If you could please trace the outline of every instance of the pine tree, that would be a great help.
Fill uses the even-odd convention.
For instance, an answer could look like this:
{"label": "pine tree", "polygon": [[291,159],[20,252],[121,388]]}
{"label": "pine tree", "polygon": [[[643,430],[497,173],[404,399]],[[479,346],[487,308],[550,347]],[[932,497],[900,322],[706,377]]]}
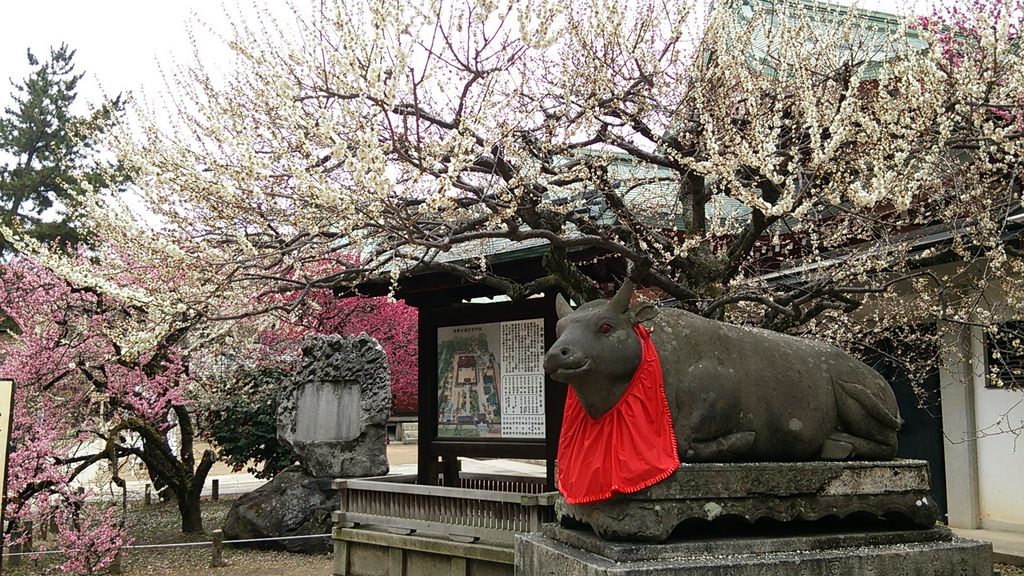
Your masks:
{"label": "pine tree", "polygon": [[[33,70],[22,83],[12,81],[12,105],[5,108],[0,120],[0,223],[14,230],[20,230],[43,243],[52,243],[58,240],[64,245],[71,246],[88,239],[79,222],[80,205],[77,194],[88,185],[96,189],[116,189],[126,181],[122,172],[101,157],[97,148],[97,137],[110,127],[122,111],[123,103],[120,96],[106,101],[86,114],[78,115],[72,111],[82,73],[76,73],[73,61],[75,51],[62,44],[56,49],[51,48],[49,60],[43,63],[29,50],[26,55]],[[13,250],[8,238],[0,233],[0,259],[8,257]]]}

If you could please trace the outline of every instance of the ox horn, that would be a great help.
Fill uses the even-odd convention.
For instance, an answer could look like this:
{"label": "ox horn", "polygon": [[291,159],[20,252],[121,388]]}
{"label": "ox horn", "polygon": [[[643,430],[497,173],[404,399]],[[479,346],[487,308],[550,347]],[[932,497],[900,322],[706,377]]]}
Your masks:
{"label": "ox horn", "polygon": [[559,319],[561,319],[567,316],[573,312],[573,310],[561,293],[556,295],[555,304],[556,312]]}
{"label": "ox horn", "polygon": [[619,289],[609,302],[610,309],[619,312],[625,313],[629,308],[634,290],[634,284],[630,278],[626,278]]}

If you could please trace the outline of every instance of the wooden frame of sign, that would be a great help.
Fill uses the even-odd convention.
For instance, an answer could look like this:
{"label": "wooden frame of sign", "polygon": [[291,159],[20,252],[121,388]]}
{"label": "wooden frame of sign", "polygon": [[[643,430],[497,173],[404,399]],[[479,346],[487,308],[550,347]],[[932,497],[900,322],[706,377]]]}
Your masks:
{"label": "wooden frame of sign", "polygon": [[[0,379],[0,468],[0,506],[0,550],[4,545],[4,532],[2,528],[4,524],[4,514],[6,507],[7,470],[9,461],[10,435],[13,422],[14,394],[14,381],[9,379]],[[2,573],[2,556],[0,556],[0,573]]]}
{"label": "wooden frame of sign", "polygon": [[419,412],[418,479],[419,484],[436,484],[440,473],[446,486],[459,486],[457,457],[531,459],[546,460],[548,489],[554,489],[554,467],[567,386],[548,379],[541,365],[543,354],[553,343],[556,317],[553,295],[520,301],[482,304],[458,304],[443,308],[421,307],[419,312]]}

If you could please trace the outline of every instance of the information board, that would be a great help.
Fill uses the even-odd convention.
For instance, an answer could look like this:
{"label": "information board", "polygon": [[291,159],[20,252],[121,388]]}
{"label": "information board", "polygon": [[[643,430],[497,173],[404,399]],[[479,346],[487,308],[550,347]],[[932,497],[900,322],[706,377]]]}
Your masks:
{"label": "information board", "polygon": [[438,437],[468,437],[543,438],[545,434],[544,387],[543,357],[544,353],[544,319],[528,319],[522,320],[442,327],[437,328],[438,370]]}

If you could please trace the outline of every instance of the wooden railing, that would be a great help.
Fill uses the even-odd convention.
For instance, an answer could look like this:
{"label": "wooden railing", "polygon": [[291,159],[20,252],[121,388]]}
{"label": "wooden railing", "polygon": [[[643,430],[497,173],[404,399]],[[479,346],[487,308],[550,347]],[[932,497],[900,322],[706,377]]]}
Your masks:
{"label": "wooden railing", "polygon": [[410,475],[360,479],[335,480],[334,487],[341,491],[341,506],[334,516],[335,525],[346,528],[365,524],[381,526],[396,534],[416,533],[444,537],[461,542],[485,542],[512,547],[515,533],[538,531],[542,523],[553,520],[553,506],[557,492],[543,492],[545,480],[536,478],[462,473],[459,478],[463,488],[417,485],[415,475]]}
{"label": "wooden railing", "polygon": [[486,474],[460,472],[459,479],[461,488],[469,489],[528,494],[540,494],[546,492],[546,482],[544,478],[525,476]]}

